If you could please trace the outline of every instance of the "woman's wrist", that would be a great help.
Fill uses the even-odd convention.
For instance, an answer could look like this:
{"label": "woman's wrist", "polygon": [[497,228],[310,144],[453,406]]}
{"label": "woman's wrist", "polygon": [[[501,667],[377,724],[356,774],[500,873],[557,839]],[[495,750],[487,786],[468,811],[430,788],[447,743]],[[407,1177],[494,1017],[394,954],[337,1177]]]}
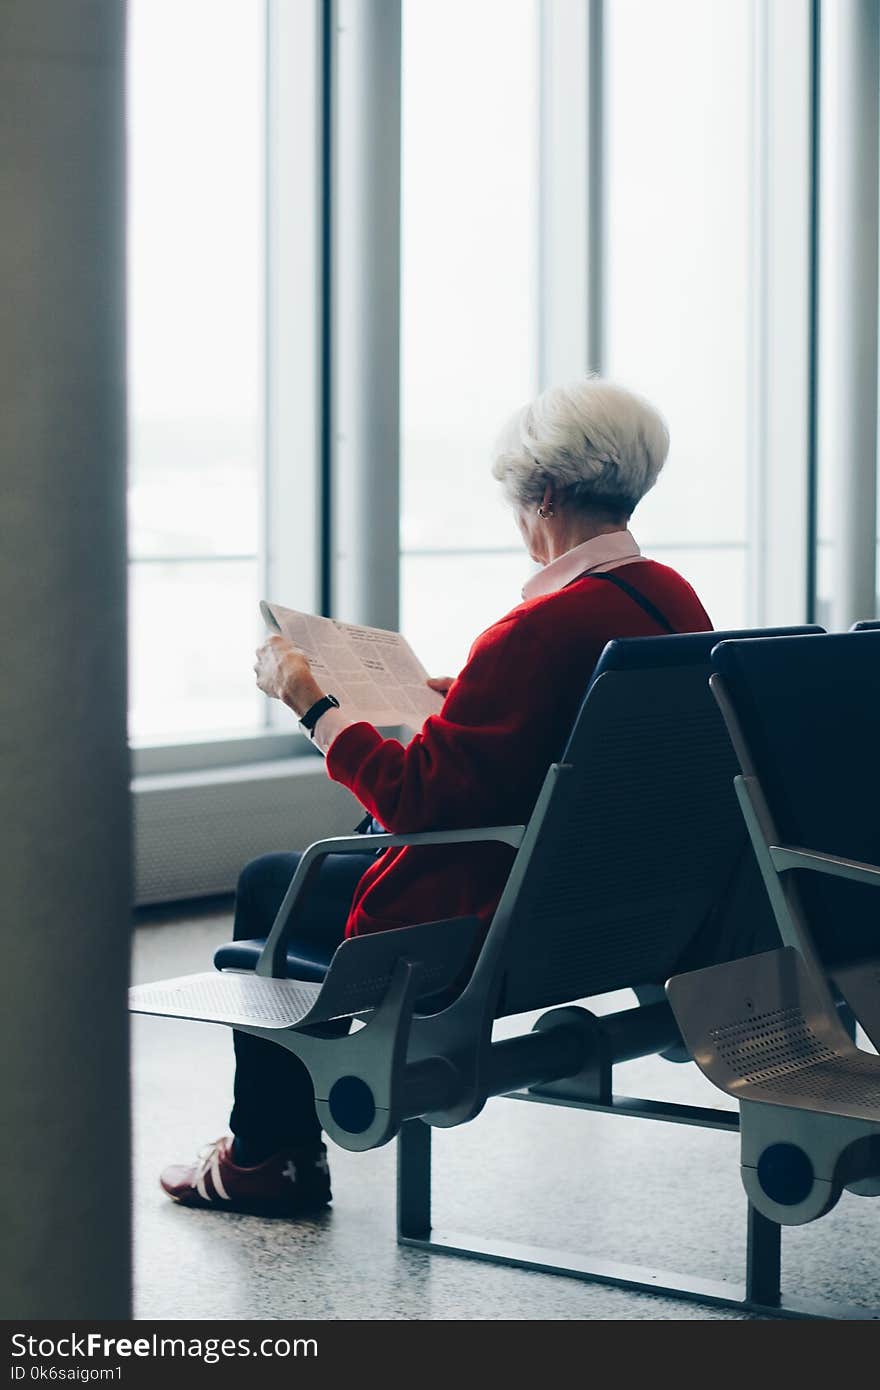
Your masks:
{"label": "woman's wrist", "polygon": [[285,685],[282,701],[300,718],[319,700],[323,697],[325,693],[311,674],[306,675],[297,675]]}

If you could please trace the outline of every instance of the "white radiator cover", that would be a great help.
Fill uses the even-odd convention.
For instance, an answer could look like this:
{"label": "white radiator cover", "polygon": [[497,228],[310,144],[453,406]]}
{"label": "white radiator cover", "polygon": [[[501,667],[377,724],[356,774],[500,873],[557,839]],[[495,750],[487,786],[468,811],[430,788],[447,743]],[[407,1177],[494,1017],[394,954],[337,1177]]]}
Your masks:
{"label": "white radiator cover", "polygon": [[207,771],[137,777],[133,780],[134,866],[135,905],[139,906],[233,892],[243,864],[264,853],[281,850],[299,850],[326,836],[350,833],[364,812],[353,795],[328,778],[322,762],[311,759],[294,759]]}

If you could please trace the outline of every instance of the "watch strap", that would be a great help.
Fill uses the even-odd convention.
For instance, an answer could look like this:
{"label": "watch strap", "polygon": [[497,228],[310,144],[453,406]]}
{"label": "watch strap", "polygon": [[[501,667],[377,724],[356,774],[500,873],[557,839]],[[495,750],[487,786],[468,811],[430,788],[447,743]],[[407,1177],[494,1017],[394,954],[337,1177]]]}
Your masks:
{"label": "watch strap", "polygon": [[299,720],[300,727],[313,738],[315,726],[322,715],[332,708],[339,708],[339,700],[331,694],[323,696],[308,709]]}

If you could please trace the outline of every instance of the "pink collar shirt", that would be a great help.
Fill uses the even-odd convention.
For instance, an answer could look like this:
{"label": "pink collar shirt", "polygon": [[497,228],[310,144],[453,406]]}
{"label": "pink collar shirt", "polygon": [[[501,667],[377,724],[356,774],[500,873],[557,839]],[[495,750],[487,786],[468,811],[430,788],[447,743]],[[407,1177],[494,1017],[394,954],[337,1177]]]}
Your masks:
{"label": "pink collar shirt", "polygon": [[527,600],[555,592],[585,573],[609,571],[617,567],[645,559],[631,532],[627,529],[599,535],[572,548],[543,567],[525,582],[521,595]]}

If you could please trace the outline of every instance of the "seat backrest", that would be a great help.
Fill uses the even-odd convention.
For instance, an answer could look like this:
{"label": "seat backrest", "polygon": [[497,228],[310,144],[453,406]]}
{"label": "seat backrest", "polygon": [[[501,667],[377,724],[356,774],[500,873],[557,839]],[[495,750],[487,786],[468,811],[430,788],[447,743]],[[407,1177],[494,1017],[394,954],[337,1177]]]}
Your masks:
{"label": "seat backrest", "polygon": [[[519,872],[516,864],[497,915],[507,926],[504,985],[499,1013],[510,1014],[637,984],[663,982],[677,967],[692,968],[779,943],[732,785],[738,767],[725,728],[708,686],[711,648],[730,633],[707,633],[614,640],[604,649],[562,758],[538,836]],[[788,630],[819,633],[820,627]]]}
{"label": "seat backrest", "polygon": [[873,631],[880,630],[880,620],[864,620],[852,624],[850,631],[854,632],[859,631]]}
{"label": "seat backrest", "polygon": [[[783,637],[765,642],[725,641],[713,655],[781,843],[880,865],[880,632],[867,630],[811,638]],[[799,897],[822,962],[829,969],[880,955],[880,892],[871,886],[811,872],[798,872]]]}

